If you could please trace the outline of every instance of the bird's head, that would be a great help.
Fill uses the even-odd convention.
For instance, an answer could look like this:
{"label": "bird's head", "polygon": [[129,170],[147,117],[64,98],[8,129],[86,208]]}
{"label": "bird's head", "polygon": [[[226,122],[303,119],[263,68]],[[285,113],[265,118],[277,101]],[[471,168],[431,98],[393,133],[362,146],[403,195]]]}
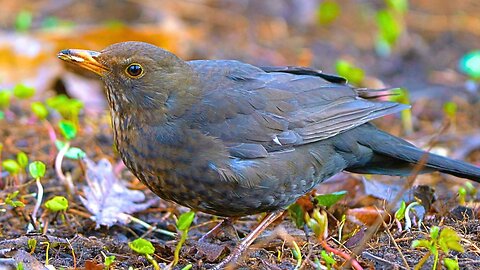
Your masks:
{"label": "bird's head", "polygon": [[60,59],[94,72],[99,75],[105,83],[108,102],[112,110],[120,114],[133,114],[139,112],[143,113],[147,112],[163,113],[166,118],[180,116],[197,97],[198,88],[195,82],[197,78],[194,72],[188,64],[173,54],[158,47],[147,43],[139,42],[124,42],[112,45],[99,52],[86,50],[72,49],[63,50],[57,55]]}

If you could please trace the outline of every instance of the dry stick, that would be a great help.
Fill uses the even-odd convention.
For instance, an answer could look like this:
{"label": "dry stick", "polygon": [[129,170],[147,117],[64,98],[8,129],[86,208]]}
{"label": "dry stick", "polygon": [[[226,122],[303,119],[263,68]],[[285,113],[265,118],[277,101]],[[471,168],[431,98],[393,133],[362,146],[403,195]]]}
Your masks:
{"label": "dry stick", "polygon": [[[364,248],[367,242],[374,234],[379,228],[383,221],[385,217],[391,210],[401,198],[404,192],[410,187],[411,187],[414,181],[423,168],[424,168],[428,158],[429,152],[434,144],[435,144],[439,136],[445,131],[448,126],[448,123],[442,127],[442,128],[431,140],[429,144],[430,146],[422,157],[419,161],[414,167],[411,174],[406,178],[405,184],[400,192],[398,192],[394,199],[387,205],[386,210],[381,216],[378,216],[376,222],[370,227],[369,227],[364,236],[357,247],[353,251],[353,255],[354,253],[357,257]],[[349,261],[346,266],[352,262]]]}
{"label": "dry stick", "polygon": [[[406,269],[410,269],[410,268],[407,261],[402,252],[400,248],[397,243],[396,243],[394,238],[389,229],[388,226],[382,218],[383,226],[384,226],[389,237],[391,238],[392,242],[399,253],[405,265]],[[378,211],[379,215],[381,215],[380,212],[379,213]]]}

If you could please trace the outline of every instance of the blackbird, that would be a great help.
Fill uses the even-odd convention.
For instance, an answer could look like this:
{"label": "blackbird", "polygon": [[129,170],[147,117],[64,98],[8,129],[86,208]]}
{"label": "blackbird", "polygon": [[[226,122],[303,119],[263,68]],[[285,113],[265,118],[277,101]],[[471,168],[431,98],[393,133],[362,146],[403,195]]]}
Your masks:
{"label": "blackbird", "polygon": [[[265,212],[274,213],[266,217],[265,227],[277,217],[280,210],[284,209],[319,183],[341,171],[370,174],[407,176],[426,153],[408,142],[378,129],[368,121],[407,109],[407,105],[386,101],[367,99],[375,94],[374,90],[353,88],[341,77],[301,67],[259,67],[233,60],[206,60],[184,61],[173,54],[153,45],[140,42],[125,42],[112,45],[99,52],[71,49],[60,51],[58,58],[78,65],[99,74],[106,85],[106,94],[111,114],[116,145],[125,164],[141,181],[160,197],[193,209],[220,216],[235,217]],[[421,172],[437,171],[480,182],[480,168],[466,163],[429,153]]]}

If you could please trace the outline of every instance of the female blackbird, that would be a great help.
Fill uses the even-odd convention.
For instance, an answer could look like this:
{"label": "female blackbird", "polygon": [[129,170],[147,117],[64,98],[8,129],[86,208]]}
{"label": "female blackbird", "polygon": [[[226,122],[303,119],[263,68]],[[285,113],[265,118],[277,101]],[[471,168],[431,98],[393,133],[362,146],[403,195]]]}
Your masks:
{"label": "female blackbird", "polygon": [[[106,85],[106,94],[110,108],[116,145],[126,166],[147,186],[160,197],[197,210],[216,215],[233,217],[275,211],[266,220],[264,227],[278,216],[278,210],[284,209],[319,183],[343,170],[358,173],[395,175],[409,175],[413,167],[426,153],[406,141],[377,129],[368,121],[409,108],[409,106],[392,102],[363,99],[362,95],[373,94],[369,90],[353,88],[340,77],[329,75],[309,69],[292,67],[281,68],[261,68],[237,61],[225,60],[184,61],[171,53],[150,44],[138,42],[126,42],[112,45],[100,52],[81,50],[63,50],[58,55],[60,59],[73,63],[99,74]],[[480,168],[469,164],[429,153],[422,172],[438,171],[480,182]]]}

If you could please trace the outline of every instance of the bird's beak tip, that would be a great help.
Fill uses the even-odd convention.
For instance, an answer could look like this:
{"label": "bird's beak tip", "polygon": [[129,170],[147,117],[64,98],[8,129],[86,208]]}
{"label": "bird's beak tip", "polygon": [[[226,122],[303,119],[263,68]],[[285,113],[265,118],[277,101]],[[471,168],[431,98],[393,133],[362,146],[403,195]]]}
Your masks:
{"label": "bird's beak tip", "polygon": [[60,51],[57,55],[58,58],[64,61],[75,64],[81,67],[91,71],[101,76],[109,69],[97,60],[101,53],[94,51],[74,49],[65,49]]}

